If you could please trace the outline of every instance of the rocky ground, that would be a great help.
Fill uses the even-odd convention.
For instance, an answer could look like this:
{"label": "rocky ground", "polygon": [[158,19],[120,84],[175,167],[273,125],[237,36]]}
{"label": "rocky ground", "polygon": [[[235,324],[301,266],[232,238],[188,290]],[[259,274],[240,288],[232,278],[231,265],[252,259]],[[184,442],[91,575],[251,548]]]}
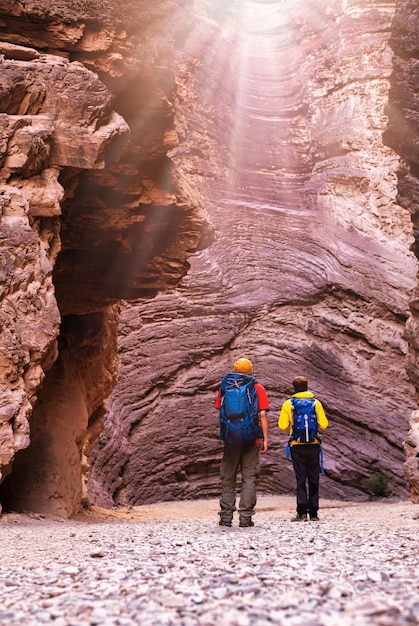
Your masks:
{"label": "rocky ground", "polygon": [[254,528],[239,528],[236,519],[233,528],[218,527],[216,500],[165,503],[110,511],[97,508],[73,520],[11,514],[0,517],[0,624],[5,626],[53,624],[57,626],[129,626],[133,625],[242,626],[277,624],[283,626],[358,626],[419,624],[419,602],[417,578],[419,526],[419,509],[409,502],[375,502],[362,504],[322,501],[320,522],[290,523],[295,499],[283,496],[260,496]]}

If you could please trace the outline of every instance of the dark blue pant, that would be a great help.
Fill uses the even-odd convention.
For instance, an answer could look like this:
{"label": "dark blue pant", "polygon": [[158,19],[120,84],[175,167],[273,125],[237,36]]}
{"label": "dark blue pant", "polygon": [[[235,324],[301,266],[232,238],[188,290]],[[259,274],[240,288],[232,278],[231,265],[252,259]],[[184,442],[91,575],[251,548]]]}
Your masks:
{"label": "dark blue pant", "polygon": [[299,444],[291,446],[291,456],[297,484],[297,513],[300,514],[308,513],[311,517],[317,516],[319,505],[319,489],[320,467],[320,446],[317,444]]}

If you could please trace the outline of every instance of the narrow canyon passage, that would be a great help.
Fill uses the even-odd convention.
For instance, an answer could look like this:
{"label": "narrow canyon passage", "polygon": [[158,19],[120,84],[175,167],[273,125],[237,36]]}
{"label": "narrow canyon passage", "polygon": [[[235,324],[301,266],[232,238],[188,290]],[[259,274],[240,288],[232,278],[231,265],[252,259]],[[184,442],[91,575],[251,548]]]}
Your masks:
{"label": "narrow canyon passage", "polygon": [[402,335],[409,312],[408,293],[415,284],[416,262],[409,249],[412,240],[409,214],[396,204],[399,157],[382,143],[392,61],[388,42],[395,3],[239,2],[221,16],[219,28],[202,37],[202,26],[192,31],[178,59],[178,81],[187,109],[189,129],[185,142],[171,153],[182,172],[199,186],[216,231],[216,242],[191,260],[191,269],[178,288],[149,301],[124,304],[119,332],[120,380],[108,402],[105,428],[92,453],[89,487],[93,501],[106,504],[129,504],[217,495],[220,452],[214,398],[218,382],[237,357],[245,355],[254,362],[257,376],[267,387],[272,406],[270,452],[263,458],[261,489],[267,492],[288,492],[294,481],[283,454],[284,439],[276,427],[277,410],[290,392],[290,381],[295,374],[305,373],[327,410],[332,426],[324,441],[326,470],[322,491],[330,497],[369,498],[369,480],[383,473],[388,479],[389,495],[406,496],[402,442],[408,431],[409,414],[415,405],[414,389],[405,372],[407,345]]}
{"label": "narrow canyon passage", "polygon": [[252,359],[258,379],[266,386],[272,406],[270,448],[263,460],[260,491],[284,494],[293,489],[294,477],[284,457],[284,439],[276,427],[277,413],[294,375],[304,373],[326,409],[331,425],[324,442],[326,474],[322,483],[324,497],[369,500],[372,481],[384,480],[388,497],[407,497],[404,442],[408,440],[410,486],[416,481],[419,432],[414,430],[417,378],[417,246],[414,241],[418,223],[417,198],[417,10],[409,0],[147,0],[127,6],[119,3],[28,1],[0,2],[1,111],[0,172],[0,286],[0,503],[15,510],[70,515],[91,501],[109,506],[217,496],[220,453],[214,397],[220,379],[239,355]]}

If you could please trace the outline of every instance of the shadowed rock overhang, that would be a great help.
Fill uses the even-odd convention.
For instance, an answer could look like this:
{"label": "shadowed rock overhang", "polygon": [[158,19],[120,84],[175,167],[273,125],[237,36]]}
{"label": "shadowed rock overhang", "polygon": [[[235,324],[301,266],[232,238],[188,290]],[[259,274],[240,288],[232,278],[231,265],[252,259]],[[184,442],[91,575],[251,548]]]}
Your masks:
{"label": "shadowed rock overhang", "polygon": [[161,290],[173,288],[188,271],[190,256],[210,243],[213,235],[200,194],[188,183],[167,154],[184,138],[173,65],[174,50],[189,22],[182,19],[186,10],[176,2],[117,4],[97,6],[96,2],[41,2],[0,2],[1,70],[0,93],[1,133],[0,153],[2,266],[2,289],[0,305],[2,358],[1,451],[2,501],[9,507],[69,514],[79,509],[84,496],[82,478],[85,468],[85,455],[92,437],[97,436],[104,411],[103,403],[115,383],[118,304],[121,298],[152,297]]}

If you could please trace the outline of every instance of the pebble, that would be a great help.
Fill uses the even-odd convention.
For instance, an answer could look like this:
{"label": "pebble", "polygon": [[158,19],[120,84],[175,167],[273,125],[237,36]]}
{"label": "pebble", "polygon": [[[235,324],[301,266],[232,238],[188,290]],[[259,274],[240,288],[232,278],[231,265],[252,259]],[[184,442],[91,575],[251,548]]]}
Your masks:
{"label": "pebble", "polygon": [[271,505],[263,507],[264,498],[260,497],[254,528],[240,529],[236,518],[231,528],[218,527],[217,502],[209,515],[155,519],[51,520],[44,518],[0,517],[0,591],[1,595],[0,624],[36,626],[43,625],[66,626],[271,626],[408,626],[419,623],[417,580],[419,525],[416,507],[408,502],[333,505],[320,510],[321,522],[290,523],[294,501],[289,498],[289,507]]}

